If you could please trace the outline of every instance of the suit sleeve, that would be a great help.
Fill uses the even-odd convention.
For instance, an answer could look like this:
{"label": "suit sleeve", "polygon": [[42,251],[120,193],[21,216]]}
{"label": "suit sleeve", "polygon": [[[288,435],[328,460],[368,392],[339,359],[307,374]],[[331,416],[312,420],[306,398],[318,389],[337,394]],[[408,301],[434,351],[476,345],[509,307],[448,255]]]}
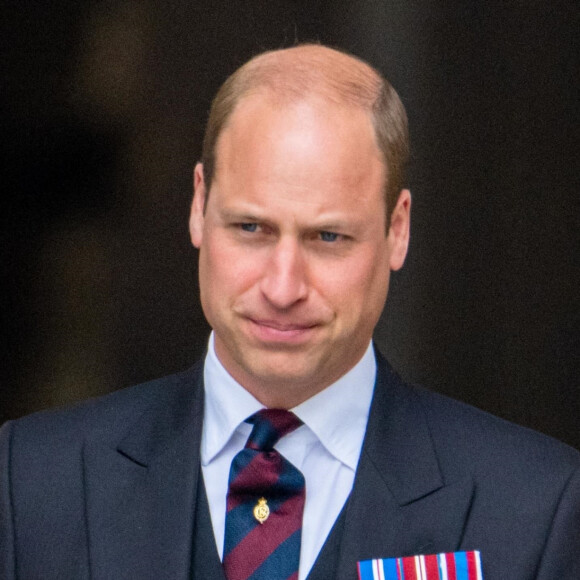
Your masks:
{"label": "suit sleeve", "polygon": [[538,570],[537,580],[580,580],[580,467],[578,467],[569,480],[563,492],[555,514]]}
{"label": "suit sleeve", "polygon": [[0,577],[4,580],[13,580],[15,577],[14,560],[14,542],[13,515],[10,488],[10,448],[12,427],[11,423],[6,423],[0,430]]}

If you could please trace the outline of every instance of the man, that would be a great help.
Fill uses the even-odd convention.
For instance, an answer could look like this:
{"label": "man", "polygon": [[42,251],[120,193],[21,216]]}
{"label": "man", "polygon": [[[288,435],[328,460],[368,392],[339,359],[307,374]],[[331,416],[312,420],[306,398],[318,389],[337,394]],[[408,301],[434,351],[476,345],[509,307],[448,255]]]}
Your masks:
{"label": "man", "polygon": [[[405,385],[372,345],[372,334],[386,300],[390,271],[402,267],[408,246],[411,200],[402,182],[408,147],[405,112],[394,90],[376,71],[358,59],[321,46],[306,45],[256,56],[227,80],[214,101],[205,138],[202,162],[195,167],[190,229],[192,243],[198,248],[202,307],[213,329],[206,358],[188,372],[118,392],[70,410],[37,414],[7,425],[2,430],[0,470],[0,576],[7,579],[58,578],[198,578],[219,580],[245,578],[354,579],[365,576],[365,562],[375,558],[376,578],[384,578],[393,557],[407,574],[412,563],[417,578],[454,578],[453,563],[434,574],[425,555],[458,553],[471,563],[471,576],[489,580],[580,579],[580,455],[565,445],[435,394]],[[256,440],[265,416],[277,433],[267,446]],[[272,486],[280,485],[286,504],[277,503]]]}

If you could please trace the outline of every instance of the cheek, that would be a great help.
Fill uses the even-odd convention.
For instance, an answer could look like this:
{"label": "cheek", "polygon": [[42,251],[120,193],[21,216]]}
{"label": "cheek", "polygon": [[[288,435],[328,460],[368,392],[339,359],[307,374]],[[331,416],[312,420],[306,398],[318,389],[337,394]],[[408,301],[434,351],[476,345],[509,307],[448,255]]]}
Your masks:
{"label": "cheek", "polygon": [[345,317],[358,319],[378,316],[384,305],[388,288],[389,276],[389,269],[385,262],[378,260],[374,252],[368,252],[349,262],[338,272],[334,272],[323,282],[328,293],[332,294],[332,299],[336,306],[342,310]]}
{"label": "cheek", "polygon": [[224,241],[216,240],[213,244],[208,244],[200,256],[200,277],[203,275],[209,286],[219,289],[222,296],[240,293],[244,289],[254,284],[259,277],[259,260],[245,252],[236,252],[232,245]]}

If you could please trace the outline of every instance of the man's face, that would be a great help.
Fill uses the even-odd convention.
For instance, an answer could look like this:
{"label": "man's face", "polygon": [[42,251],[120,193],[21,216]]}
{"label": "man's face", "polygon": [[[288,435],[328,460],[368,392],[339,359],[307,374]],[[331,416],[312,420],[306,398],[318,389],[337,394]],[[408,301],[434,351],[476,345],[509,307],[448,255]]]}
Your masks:
{"label": "man's face", "polygon": [[388,235],[385,231],[384,169],[368,115],[359,109],[312,100],[281,106],[257,94],[241,101],[218,141],[216,171],[204,214],[205,187],[201,165],[195,167],[195,190],[190,226],[193,244],[200,249],[200,285],[203,310],[215,333],[216,354],[230,374],[265,405],[290,408],[317,393],[351,369],[363,355],[386,300],[390,270],[401,267],[407,249],[410,199],[405,190],[400,197]]}

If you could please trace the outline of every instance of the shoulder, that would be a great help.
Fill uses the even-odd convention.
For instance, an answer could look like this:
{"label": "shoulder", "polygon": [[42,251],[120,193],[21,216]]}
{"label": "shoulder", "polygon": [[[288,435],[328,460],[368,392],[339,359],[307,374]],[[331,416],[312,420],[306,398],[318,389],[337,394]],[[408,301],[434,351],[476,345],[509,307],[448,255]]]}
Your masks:
{"label": "shoulder", "polygon": [[394,394],[386,400],[396,405],[400,404],[410,408],[405,415],[407,421],[417,420],[425,424],[442,473],[449,480],[470,474],[475,481],[488,483],[494,488],[513,489],[522,485],[531,491],[539,493],[549,488],[562,489],[574,474],[580,472],[580,452],[553,438],[528,428],[522,427],[467,404],[419,386],[406,384],[384,360],[379,365],[382,375],[387,377],[385,390],[392,390]]}
{"label": "shoulder", "polygon": [[417,386],[409,387],[420,404],[427,420],[432,439],[440,458],[446,459],[453,464],[462,463],[479,466],[481,470],[487,470],[495,472],[506,466],[513,475],[523,475],[532,470],[539,476],[551,478],[565,477],[580,467],[580,453],[571,447],[549,436],[525,427],[520,426],[464,403]]}
{"label": "shoulder", "polygon": [[[444,485],[463,480],[471,480],[473,488],[469,519],[464,530],[464,543],[476,546],[487,554],[498,554],[496,562],[487,564],[489,570],[502,565],[499,554],[520,552],[512,565],[522,569],[537,561],[543,573],[538,573],[538,578],[577,578],[580,562],[578,558],[580,539],[578,524],[580,516],[580,453],[567,445],[541,433],[514,424],[465,404],[419,388],[410,388],[424,412]],[[502,572],[497,571],[498,577],[504,577]]]}
{"label": "shoulder", "polygon": [[186,371],[115,391],[109,394],[66,407],[37,412],[6,423],[0,431],[0,446],[9,446],[15,454],[41,456],[47,453],[56,454],[79,451],[87,437],[113,441],[119,439],[127,429],[146,413],[156,412],[167,412],[171,409],[178,409],[191,405],[203,390],[202,374],[203,365],[201,362]]}

